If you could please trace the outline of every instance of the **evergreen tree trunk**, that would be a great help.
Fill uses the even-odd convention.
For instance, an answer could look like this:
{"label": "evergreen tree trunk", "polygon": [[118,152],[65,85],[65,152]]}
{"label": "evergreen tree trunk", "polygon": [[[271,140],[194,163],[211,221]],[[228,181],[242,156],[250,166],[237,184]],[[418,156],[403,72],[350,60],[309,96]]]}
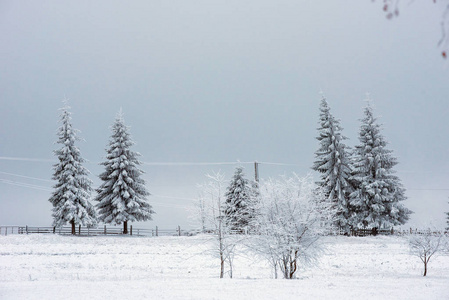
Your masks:
{"label": "evergreen tree trunk", "polygon": [[127,221],[124,221],[123,225],[124,223],[123,234],[128,234],[127,223]]}
{"label": "evergreen tree trunk", "polygon": [[76,234],[75,223],[74,219],[73,218],[70,222],[71,226],[71,234],[74,235]]}

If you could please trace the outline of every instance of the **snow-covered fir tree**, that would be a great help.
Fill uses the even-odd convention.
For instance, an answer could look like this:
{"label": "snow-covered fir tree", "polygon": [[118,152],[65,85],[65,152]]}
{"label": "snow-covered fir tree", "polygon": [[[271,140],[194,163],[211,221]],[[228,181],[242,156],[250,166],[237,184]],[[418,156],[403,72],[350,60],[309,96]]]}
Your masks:
{"label": "snow-covered fir tree", "polygon": [[223,209],[225,221],[229,228],[232,230],[243,232],[247,229],[252,216],[251,209],[251,198],[252,188],[250,185],[249,180],[244,177],[243,168],[241,167],[237,167],[228,187],[225,194],[225,201]]}
{"label": "snow-covered fir tree", "polygon": [[130,150],[130,147],[134,144],[129,133],[129,127],[125,125],[123,114],[120,110],[111,129],[112,133],[107,150],[106,160],[101,165],[105,166],[105,171],[98,176],[103,182],[97,190],[97,195],[96,199],[99,212],[99,220],[105,223],[123,224],[123,233],[128,233],[127,226],[128,222],[152,220],[151,219],[154,212],[151,205],[147,201],[147,196],[150,195],[145,186],[145,181],[140,177],[144,172],[137,167],[141,164],[138,159],[139,153]]}
{"label": "snow-covered fir tree", "polygon": [[91,226],[96,224],[97,215],[94,206],[89,202],[92,190],[92,182],[88,177],[89,172],[82,164],[86,161],[81,157],[80,150],[75,146],[75,142],[80,140],[77,135],[77,130],[72,128],[70,108],[64,100],[65,105],[61,110],[60,121],[61,125],[58,130],[57,134],[58,138],[57,143],[61,145],[60,149],[53,151],[59,160],[53,167],[54,171],[52,179],[58,181],[54,186],[54,190],[49,200],[53,206],[53,225],[57,227],[70,223],[72,228],[72,234],[75,234],[75,225]]}
{"label": "snow-covered fir tree", "polygon": [[317,183],[322,189],[327,200],[332,202],[334,206],[336,215],[334,216],[335,224],[338,228],[348,230],[348,220],[350,216],[349,198],[349,194],[351,190],[351,186],[348,182],[351,170],[350,156],[348,152],[349,148],[342,142],[347,138],[341,134],[342,128],[340,127],[339,120],[335,119],[331,113],[326,99],[323,95],[320,106],[319,136],[316,138],[319,142],[319,148],[315,153],[315,159],[312,169],[320,173],[320,179]]}
{"label": "snow-covered fir tree", "polygon": [[393,168],[397,163],[397,159],[392,156],[392,151],[387,149],[387,143],[380,131],[381,128],[373,114],[373,110],[369,102],[367,106],[364,110],[364,117],[361,121],[362,123],[359,134],[359,138],[360,144],[355,147],[353,159],[353,173],[351,177],[354,186],[354,190],[350,196],[350,204],[354,211],[351,217],[351,224],[356,227],[359,226],[386,227],[403,224],[409,219],[409,215],[413,212],[403,206],[401,202],[406,199],[405,192],[400,180],[395,174]]}

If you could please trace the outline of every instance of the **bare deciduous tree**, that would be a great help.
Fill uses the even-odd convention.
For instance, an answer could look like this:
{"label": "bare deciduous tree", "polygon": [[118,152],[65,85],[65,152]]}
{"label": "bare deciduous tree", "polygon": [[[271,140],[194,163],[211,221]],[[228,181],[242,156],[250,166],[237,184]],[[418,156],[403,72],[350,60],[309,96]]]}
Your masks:
{"label": "bare deciduous tree", "polygon": [[411,254],[420,258],[424,265],[424,271],[423,276],[427,276],[428,264],[430,260],[438,251],[442,249],[443,244],[444,234],[441,233],[435,230],[430,230],[430,228],[427,232],[421,233],[412,234],[408,237],[409,241],[409,245]]}
{"label": "bare deciduous tree", "polygon": [[285,279],[292,279],[300,267],[316,263],[324,247],[319,242],[319,237],[325,233],[328,233],[333,223],[332,203],[328,201],[322,201],[322,195],[318,195],[319,191],[309,177],[300,178],[295,173],[293,177],[282,177],[265,181],[260,184],[259,208],[254,227],[258,229],[258,234],[253,236],[250,244],[259,256],[267,260],[273,269],[275,279],[279,269]]}
{"label": "bare deciduous tree", "polygon": [[241,237],[230,234],[230,228],[224,218],[223,210],[225,187],[225,177],[222,172],[215,173],[206,175],[208,179],[206,183],[199,185],[200,191],[200,195],[197,206],[197,213],[195,214],[204,231],[207,228],[213,230],[214,234],[214,247],[212,250],[213,254],[218,256],[220,259],[220,278],[223,278],[225,274],[225,266],[228,265],[228,274],[232,279],[233,263],[237,245]]}

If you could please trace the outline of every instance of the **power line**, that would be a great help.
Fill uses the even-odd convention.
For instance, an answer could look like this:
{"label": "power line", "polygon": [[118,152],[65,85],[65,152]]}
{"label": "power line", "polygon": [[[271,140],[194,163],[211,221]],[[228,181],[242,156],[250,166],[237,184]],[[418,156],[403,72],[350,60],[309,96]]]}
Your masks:
{"label": "power line", "polygon": [[217,165],[230,165],[247,164],[251,164],[255,162],[143,162],[144,165],[157,166],[196,166]]}
{"label": "power line", "polygon": [[9,180],[1,179],[0,178],[0,182],[6,184],[14,185],[16,186],[29,188],[51,192],[52,190],[50,188],[41,186],[35,185],[19,182]]}
{"label": "power line", "polygon": [[[30,184],[4,179],[0,179],[0,182],[6,184],[22,187],[30,188],[45,191],[51,192],[53,190],[48,187]],[[192,206],[188,206],[179,204],[167,203],[155,202],[151,202],[151,204],[154,204],[160,206],[172,207],[181,208],[188,208]],[[152,194],[151,196],[159,198],[163,198],[174,199],[185,200],[194,201],[197,199],[192,198],[178,197],[159,195],[154,195]],[[38,180],[48,181],[50,180],[47,180],[31,177],[14,174],[0,171],[0,173],[26,178],[30,178]]]}
{"label": "power line", "polygon": [[[271,162],[242,162],[238,161],[236,162],[143,162],[144,165],[174,166],[217,165],[227,165],[250,164],[276,165],[281,166],[288,166],[305,167],[298,164],[283,163]],[[0,160],[18,161],[37,162],[55,162],[54,160],[46,159],[34,158],[12,157],[0,157]],[[3,179],[1,179],[1,182],[7,184],[49,191],[48,187],[45,187],[19,182]],[[0,174],[19,177],[27,179],[36,180],[47,182],[54,182],[51,180],[34,177],[11,173],[0,171]],[[431,189],[406,189],[412,191],[449,191],[449,189],[445,188],[435,188]],[[159,197],[176,199],[185,200],[194,200],[196,199],[178,197],[162,196],[157,196]],[[402,170],[397,172],[406,173],[418,173],[418,171],[410,171]],[[426,171],[419,171],[419,173],[426,173]]]}
{"label": "power line", "polygon": [[185,200],[189,200],[194,201],[198,199],[192,198],[179,197],[171,196],[167,196],[159,195],[151,194],[151,196],[162,198],[174,199]]}
{"label": "power line", "polygon": [[0,160],[18,161],[38,162],[50,162],[55,163],[56,161],[57,160],[51,159],[46,159],[36,158],[32,158],[14,157],[0,157]]}
{"label": "power line", "polygon": [[[51,192],[51,189],[41,186],[33,185],[2,179],[0,179],[0,182],[6,184],[22,187],[30,188],[44,191]],[[175,208],[186,209],[192,208],[194,206],[188,205],[183,205],[179,204],[169,203],[156,202],[150,201],[150,204],[153,205],[163,207]],[[184,198],[165,196],[156,196],[159,197],[167,198],[182,199],[187,199],[189,198]]]}
{"label": "power line", "polygon": [[4,172],[0,171],[0,174],[3,174],[13,176],[29,179],[42,181],[49,182],[54,182],[51,180],[44,179],[33,177],[27,176],[16,174]]}
{"label": "power line", "polygon": [[269,165],[287,166],[288,166],[305,167],[307,166],[297,164],[287,163],[268,162],[259,162],[257,161],[258,164]]}
{"label": "power line", "polygon": [[[46,187],[35,185],[14,181],[4,179],[0,179],[2,183],[31,188],[37,187],[36,188],[41,190],[50,191],[48,187]],[[54,181],[50,180],[34,177],[17,174],[0,171],[0,174],[4,174],[6,175],[19,177],[27,179],[36,180],[47,182],[52,182]],[[427,189],[406,189],[409,191],[449,191],[449,189],[447,188],[431,188]],[[190,198],[176,197],[157,195],[152,195],[156,197],[175,199],[184,200],[195,200],[197,199]],[[268,164],[289,165],[293,165],[293,164],[271,163],[263,162],[263,164]],[[170,185],[163,185],[166,186],[172,186]],[[176,185],[177,188],[180,185]]]}
{"label": "power line", "polygon": [[[154,166],[197,166],[218,165],[230,165],[249,164],[253,164],[255,161],[235,161],[231,162],[227,161],[228,162],[141,162],[145,165]],[[50,162],[54,163],[58,160],[52,159],[33,158],[15,157],[0,157],[0,160],[18,161],[39,162]],[[289,163],[267,162],[258,162],[256,163],[267,165],[291,166],[304,167],[306,166],[302,165]],[[98,164],[101,162],[92,162],[86,159],[86,162],[91,163]]]}
{"label": "power line", "polygon": [[[226,165],[247,164],[251,164],[254,162],[244,162],[236,161],[234,162],[143,162],[144,165],[163,166],[193,166],[200,165],[198,166],[205,165]],[[54,163],[58,161],[54,159],[33,158],[19,157],[6,157],[2,156],[4,157],[0,157],[0,160],[16,161],[39,162],[49,162]],[[91,163],[98,164],[101,162],[97,162],[86,160],[86,162]]]}
{"label": "power line", "polygon": [[[142,164],[150,166],[196,166],[219,165],[229,165],[250,164],[254,164],[255,161],[240,161],[231,162],[226,162],[142,162]],[[58,161],[54,159],[37,158],[15,157],[9,157],[1,156],[0,160],[15,161],[38,162],[48,162],[55,163]],[[266,165],[289,166],[299,167],[304,168],[309,166],[294,163],[272,162],[260,161],[256,161],[259,164]],[[395,172],[402,173],[449,173],[449,171],[427,171],[419,170],[421,171],[405,170],[398,170]],[[92,164],[100,164],[101,162],[92,161],[86,160],[87,163]]]}
{"label": "power line", "polygon": [[438,189],[439,188],[435,189],[407,189],[405,190],[416,191],[449,191],[449,189],[442,188]]}
{"label": "power line", "polygon": [[[53,191],[47,187],[20,182],[2,179],[0,179],[0,182],[6,184],[22,187],[35,189],[49,192]],[[176,208],[183,209],[189,209],[193,207],[193,205],[185,205],[172,203],[168,203],[149,201],[151,205],[162,207]],[[157,198],[177,199],[180,200],[185,200],[194,201],[198,199],[192,198],[169,196],[154,194],[150,195]],[[449,189],[407,189],[413,191],[449,191]],[[28,176],[20,176],[23,177],[28,178]],[[5,172],[0,172],[1,173],[7,173]],[[18,174],[13,174],[16,176]],[[40,179],[36,178],[32,178],[35,179]]]}
{"label": "power line", "polygon": [[185,209],[189,209],[195,207],[192,205],[183,205],[171,203],[165,203],[159,202],[149,201],[149,204],[162,207],[176,208]]}

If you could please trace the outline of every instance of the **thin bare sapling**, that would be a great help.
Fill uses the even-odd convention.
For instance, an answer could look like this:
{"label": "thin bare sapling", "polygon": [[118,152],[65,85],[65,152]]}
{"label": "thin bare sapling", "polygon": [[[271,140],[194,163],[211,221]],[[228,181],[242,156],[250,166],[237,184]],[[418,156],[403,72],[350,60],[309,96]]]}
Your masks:
{"label": "thin bare sapling", "polygon": [[[210,231],[213,232],[213,249],[211,249],[214,256],[218,256],[220,260],[220,278],[224,278],[225,273],[229,273],[228,274],[231,279],[233,275],[233,262],[237,246],[240,241],[241,237],[230,234],[231,228],[228,226],[229,222],[226,222],[223,211],[224,197],[226,183],[224,174],[220,172],[217,173],[207,174],[207,181],[199,186],[200,194],[196,207],[196,211],[195,215],[203,231],[206,232]],[[225,272],[225,267],[228,266],[228,271]]]}
{"label": "thin bare sapling", "polygon": [[443,250],[446,240],[445,234],[436,229],[428,229],[427,231],[418,233],[411,234],[407,236],[409,244],[410,253],[415,256],[419,257],[423,263],[424,267],[423,276],[427,276],[428,266],[429,262],[432,257],[436,256],[439,252]]}

